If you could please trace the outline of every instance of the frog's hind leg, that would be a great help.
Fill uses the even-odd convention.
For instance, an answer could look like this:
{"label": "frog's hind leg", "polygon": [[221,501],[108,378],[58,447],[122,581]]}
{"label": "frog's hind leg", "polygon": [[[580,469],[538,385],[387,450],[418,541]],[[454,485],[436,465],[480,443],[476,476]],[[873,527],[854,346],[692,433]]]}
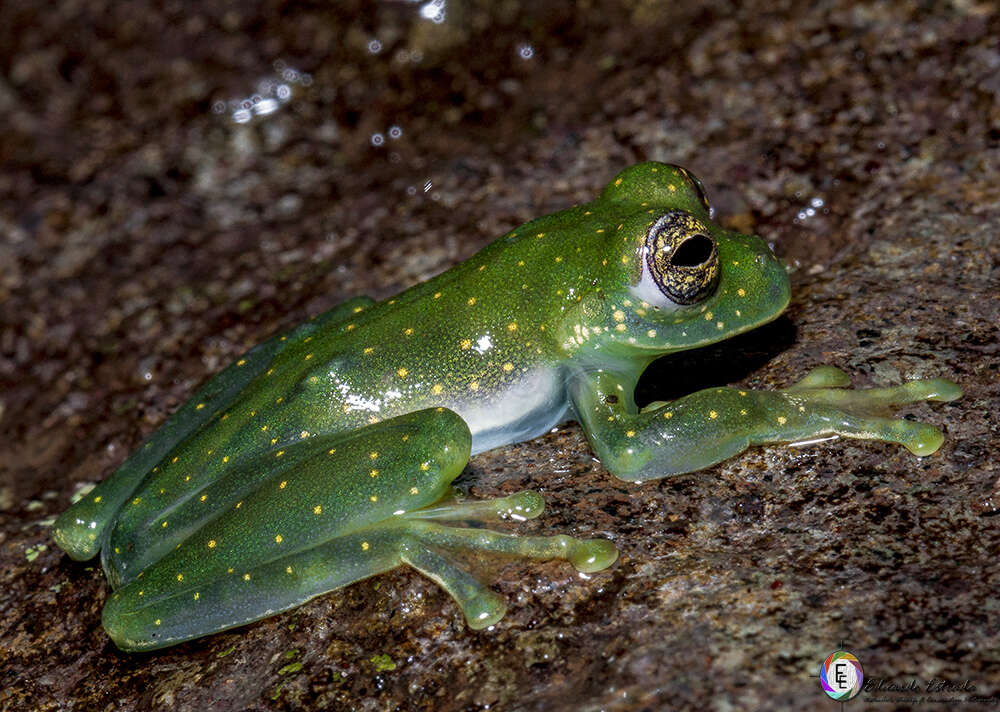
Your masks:
{"label": "frog's hind leg", "polygon": [[103,537],[108,525],[125,501],[130,498],[149,472],[180,443],[236,400],[246,386],[269,367],[276,355],[288,346],[310,335],[318,329],[347,318],[370,306],[374,301],[368,297],[359,297],[347,301],[285,333],[276,335],[249,350],[232,364],[206,382],[189,401],[169,417],[157,431],[113,473],[57,519],[53,528],[53,537],[58,545],[76,560],[86,560],[95,556],[103,544]]}

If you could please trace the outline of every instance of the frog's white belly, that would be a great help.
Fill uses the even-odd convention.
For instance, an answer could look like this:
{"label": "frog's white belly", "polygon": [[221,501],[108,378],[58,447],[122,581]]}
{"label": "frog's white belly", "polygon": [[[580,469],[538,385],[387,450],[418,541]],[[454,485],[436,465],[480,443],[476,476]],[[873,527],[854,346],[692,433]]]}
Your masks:
{"label": "frog's white belly", "polygon": [[528,440],[546,432],[565,419],[568,408],[568,401],[563,376],[559,368],[539,368],[525,374],[508,388],[486,397],[447,404],[465,420],[472,434],[472,454],[486,451],[506,444]]}

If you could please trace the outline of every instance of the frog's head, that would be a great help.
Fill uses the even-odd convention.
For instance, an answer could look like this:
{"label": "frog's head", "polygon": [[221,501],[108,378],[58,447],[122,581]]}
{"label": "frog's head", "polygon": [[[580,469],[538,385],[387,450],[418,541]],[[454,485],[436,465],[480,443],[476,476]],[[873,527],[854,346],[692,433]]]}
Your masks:
{"label": "frog's head", "polygon": [[649,162],[625,169],[605,188],[598,200],[618,220],[617,238],[609,241],[608,267],[615,271],[605,282],[607,287],[600,309],[608,346],[634,354],[638,352],[652,356],[714,343],[771,321],[786,308],[791,292],[785,268],[760,237],[728,231],[712,221],[712,212],[700,182],[688,171],[678,166]]}

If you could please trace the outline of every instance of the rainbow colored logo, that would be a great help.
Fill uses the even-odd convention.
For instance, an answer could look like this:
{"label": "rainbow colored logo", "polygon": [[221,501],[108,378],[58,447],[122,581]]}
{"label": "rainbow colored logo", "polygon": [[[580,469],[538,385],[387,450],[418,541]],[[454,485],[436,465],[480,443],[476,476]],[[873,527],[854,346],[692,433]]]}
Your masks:
{"label": "rainbow colored logo", "polygon": [[837,650],[828,657],[821,667],[820,676],[822,686],[827,695],[834,700],[843,702],[853,699],[861,691],[864,679],[863,670],[860,662],[856,656],[843,650]]}

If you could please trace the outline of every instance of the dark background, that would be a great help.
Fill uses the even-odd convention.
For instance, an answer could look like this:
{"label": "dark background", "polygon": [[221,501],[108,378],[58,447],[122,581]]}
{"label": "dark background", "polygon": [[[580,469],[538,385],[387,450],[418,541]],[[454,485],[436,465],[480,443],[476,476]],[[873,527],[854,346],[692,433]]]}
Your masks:
{"label": "dark background", "polygon": [[[997,457],[1000,179],[1000,20],[994,2],[707,2],[447,2],[443,23],[422,16],[423,2],[25,2],[0,7],[0,707],[14,710],[254,709],[483,710],[835,709],[812,676],[840,642],[859,656],[869,678],[971,680],[982,696],[1000,693]],[[611,536],[623,552],[615,567],[584,580],[561,562],[473,561],[511,608],[493,632],[472,632],[443,590],[404,568],[345,589],[282,616],[151,655],[116,651],[98,624],[107,588],[98,567],[70,562],[48,538],[48,526],[80,484],[100,481],[206,378],[255,342],[358,293],[382,298],[448,268],[518,223],[592,197],[620,168],[644,158],[683,163],[702,178],[724,224],[764,235],[793,267],[793,304],[778,323],[702,353],[661,362],[642,384],[646,398],[672,397],[709,383],[786,386],[820,363],[840,365],[864,387],[944,375],[964,385],[962,401],[904,411],[946,429],[943,450],[922,460],[895,446],[842,440],[805,448],[761,447],[701,473],[636,487],[613,478],[594,460],[578,427],[476,457],[456,485],[481,498],[534,487],[546,493],[547,513],[516,531]],[[269,115],[259,111],[284,82],[291,95]],[[986,708],[970,702],[924,704],[921,709]]]}

